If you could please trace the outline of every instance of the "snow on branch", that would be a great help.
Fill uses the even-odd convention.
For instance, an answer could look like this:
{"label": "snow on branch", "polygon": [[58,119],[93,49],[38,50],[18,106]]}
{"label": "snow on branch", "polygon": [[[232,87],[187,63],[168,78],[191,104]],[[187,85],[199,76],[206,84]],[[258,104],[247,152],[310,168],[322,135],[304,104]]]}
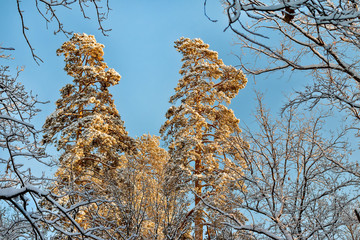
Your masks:
{"label": "snow on branch", "polygon": [[[46,232],[50,230],[61,236],[78,237],[85,237],[89,239],[102,239],[94,234],[99,228],[90,228],[86,230],[75,221],[72,214],[81,208],[90,204],[101,204],[101,199],[93,199],[65,207],[58,200],[57,196],[53,196],[48,189],[50,182],[48,178],[44,175],[37,177],[32,174],[32,164],[41,165],[44,171],[48,170],[45,168],[53,164],[45,153],[45,151],[38,142],[38,132],[31,123],[31,120],[39,111],[35,106],[38,102],[35,97],[26,92],[24,86],[17,82],[18,75],[14,78],[8,75],[8,67],[2,66],[0,70],[0,148],[1,155],[0,164],[0,239],[47,239]],[[75,193],[67,192],[68,196]]]}
{"label": "snow on branch", "polygon": [[34,128],[34,125],[31,124],[17,119],[9,116],[4,115],[0,115],[0,119],[4,119],[12,121],[26,126],[30,128]]}
{"label": "snow on branch", "polygon": [[[312,1],[302,0],[279,1],[278,3],[267,0],[256,1],[252,0],[232,0],[226,2],[224,7],[228,18],[228,25],[225,30],[229,29],[237,35],[242,54],[237,56],[242,68],[250,75],[259,78],[264,74],[280,74],[291,77],[296,71],[307,82],[304,90],[299,91],[285,107],[304,105],[312,109],[319,104],[325,104],[330,109],[336,108],[347,116],[351,116],[355,123],[351,123],[353,129],[360,129],[357,125],[360,120],[360,93],[359,89],[360,79],[360,63],[358,59],[360,52],[360,20],[359,1],[350,1],[316,0]],[[256,58],[250,58],[244,56],[256,56]],[[300,80],[297,77],[294,81]]]}

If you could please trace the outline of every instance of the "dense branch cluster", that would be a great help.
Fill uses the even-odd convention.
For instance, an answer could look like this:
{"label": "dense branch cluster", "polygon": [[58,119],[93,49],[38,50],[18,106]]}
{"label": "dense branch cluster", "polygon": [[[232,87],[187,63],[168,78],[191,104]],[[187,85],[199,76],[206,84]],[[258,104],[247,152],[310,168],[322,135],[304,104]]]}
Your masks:
{"label": "dense branch cluster", "polygon": [[351,208],[359,199],[359,178],[342,168],[342,166],[351,166],[348,161],[347,143],[343,140],[346,132],[341,132],[325,137],[325,122],[329,116],[313,113],[311,117],[300,114],[293,109],[289,109],[279,121],[273,120],[264,106],[262,97],[258,96],[259,105],[256,115],[258,130],[250,129],[245,129],[244,137],[249,143],[251,147],[247,149],[240,149],[247,164],[243,174],[238,174],[238,179],[243,181],[246,189],[240,192],[238,198],[243,199],[242,203],[234,198],[232,203],[244,212],[250,221],[245,224],[233,223],[233,228],[240,230],[245,230],[256,239],[351,239],[349,228],[358,224]]}

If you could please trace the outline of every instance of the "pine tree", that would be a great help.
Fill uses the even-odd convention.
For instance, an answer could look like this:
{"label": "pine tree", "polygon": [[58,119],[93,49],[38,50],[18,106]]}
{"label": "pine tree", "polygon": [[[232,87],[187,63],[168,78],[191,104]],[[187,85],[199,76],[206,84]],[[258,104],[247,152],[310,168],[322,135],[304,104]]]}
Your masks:
{"label": "pine tree", "polygon": [[[183,76],[175,89],[176,93],[170,98],[170,103],[174,104],[180,99],[181,105],[170,107],[166,114],[167,120],[160,131],[162,135],[169,145],[170,161],[173,171],[176,175],[179,188],[189,187],[189,191],[193,192],[195,208],[189,214],[194,213],[195,239],[202,239],[204,234],[204,223],[211,224],[210,214],[205,213],[205,208],[201,200],[209,202],[218,207],[228,208],[225,195],[233,188],[232,184],[237,184],[229,169],[235,168],[234,160],[243,164],[240,153],[235,151],[229,139],[236,134],[241,132],[238,125],[239,121],[235,116],[232,110],[228,109],[223,103],[230,104],[231,100],[238,94],[239,90],[245,87],[247,80],[242,71],[230,66],[226,66],[221,59],[218,59],[218,53],[209,49],[209,45],[198,39],[182,38],[175,42],[175,47],[183,56],[183,64],[179,73]],[[211,238],[216,237],[215,226],[207,228],[206,234]]]}
{"label": "pine tree", "polygon": [[[135,152],[135,141],[129,137],[118,112],[115,107],[112,97],[108,90],[109,86],[117,85],[121,77],[115,70],[108,67],[103,58],[103,45],[96,42],[94,36],[83,34],[74,34],[72,38],[61,46],[57,51],[58,55],[64,55],[66,64],[64,69],[73,79],[73,83],[67,85],[60,90],[62,96],[56,103],[56,111],[47,118],[43,127],[45,132],[43,139],[43,143],[55,143],[61,155],[59,159],[60,166],[56,173],[58,181],[55,191],[62,194],[64,189],[69,189],[74,192],[86,190],[96,191],[92,194],[107,193],[104,185],[106,179],[116,174],[116,170],[121,164],[119,155],[123,152]],[[82,222],[85,217],[86,211],[79,211],[77,221]],[[79,201],[80,196],[67,199],[73,203]]]}

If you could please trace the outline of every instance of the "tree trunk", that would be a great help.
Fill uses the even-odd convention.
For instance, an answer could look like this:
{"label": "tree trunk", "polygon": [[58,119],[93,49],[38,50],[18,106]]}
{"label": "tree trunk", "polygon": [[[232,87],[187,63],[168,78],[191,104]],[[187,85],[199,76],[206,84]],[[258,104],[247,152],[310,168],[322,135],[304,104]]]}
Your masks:
{"label": "tree trunk", "polygon": [[[202,214],[203,212],[201,208],[195,212],[195,217],[194,221],[195,227],[195,237],[194,239],[198,240],[202,240],[203,238],[203,227],[202,218],[203,218]],[[195,181],[195,207],[198,207],[199,203],[200,205],[201,197],[202,193],[201,180],[197,179]],[[197,159],[195,162],[195,173],[196,175],[200,174],[201,164],[201,159]]]}

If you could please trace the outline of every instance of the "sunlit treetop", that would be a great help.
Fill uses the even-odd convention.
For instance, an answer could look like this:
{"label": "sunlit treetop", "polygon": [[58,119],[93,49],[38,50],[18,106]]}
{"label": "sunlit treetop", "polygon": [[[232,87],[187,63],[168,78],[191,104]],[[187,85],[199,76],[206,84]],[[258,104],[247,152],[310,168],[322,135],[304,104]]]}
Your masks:
{"label": "sunlit treetop", "polygon": [[[224,101],[228,103],[238,94],[239,90],[244,88],[247,82],[246,78],[242,71],[230,66],[225,65],[222,60],[218,58],[218,52],[209,49],[209,45],[204,43],[201,39],[196,39],[182,38],[175,42],[175,47],[183,56],[182,60],[183,64],[181,70],[178,72],[183,76],[179,81],[177,88],[175,88],[176,94],[170,98],[170,102],[173,103],[178,99],[187,96],[186,101],[190,101],[196,99],[201,99],[203,103],[214,104],[214,101]],[[189,95],[191,91],[192,91],[201,96]]]}
{"label": "sunlit treetop", "polygon": [[[183,55],[182,59],[183,63],[180,73],[182,76],[175,90],[175,94],[170,98],[170,103],[174,104],[166,113],[167,120],[161,128],[160,132],[169,145],[169,150],[172,160],[175,165],[180,165],[191,178],[200,179],[208,183],[209,189],[220,186],[221,179],[231,178],[226,172],[224,167],[232,165],[230,159],[241,161],[241,157],[239,153],[234,151],[229,139],[242,131],[239,129],[239,119],[235,116],[233,111],[223,104],[229,104],[241,89],[245,87],[247,80],[242,71],[232,66],[225,65],[222,60],[218,58],[218,53],[209,49],[209,45],[198,39],[182,38],[175,42],[175,48]],[[192,166],[192,162],[198,163],[200,167]],[[180,104],[174,105],[180,99]]]}
{"label": "sunlit treetop", "polygon": [[73,79],[73,84],[68,84],[60,90],[61,94],[61,98],[56,102],[57,110],[48,117],[44,126],[45,129],[44,142],[52,142],[56,144],[59,150],[61,149],[66,150],[62,157],[67,158],[75,154],[79,159],[83,158],[94,159],[106,159],[110,165],[118,164],[119,159],[118,153],[126,151],[132,151],[135,149],[134,140],[129,137],[124,125],[116,108],[112,96],[108,91],[108,87],[115,85],[119,82],[121,77],[115,70],[108,67],[103,58],[104,53],[103,51],[104,45],[96,42],[94,36],[85,34],[75,34],[72,38],[61,46],[57,53],[65,56],[65,70]]}
{"label": "sunlit treetop", "polygon": [[100,82],[104,87],[108,87],[112,85],[116,85],[120,80],[120,75],[113,69],[107,69],[108,67],[103,58],[104,53],[103,51],[104,45],[96,42],[96,38],[92,35],[82,34],[74,34],[74,36],[68,41],[63,44],[60,49],[56,50],[58,55],[64,54],[66,65],[64,69],[70,76],[74,77],[74,82],[80,84],[87,84],[91,83]]}
{"label": "sunlit treetop", "polygon": [[[81,192],[85,189],[91,189],[91,194],[101,196],[106,195],[108,179],[116,176],[118,168],[122,167],[121,156],[125,153],[132,153],[136,152],[135,140],[129,137],[112,97],[108,90],[110,86],[116,85],[120,81],[120,76],[115,70],[108,67],[103,58],[103,45],[96,42],[94,36],[83,34],[76,34],[61,46],[57,53],[65,56],[65,70],[72,79],[72,83],[67,84],[60,90],[61,96],[56,102],[56,110],[47,118],[44,127],[43,143],[54,143],[60,152],[59,167],[55,174],[58,180],[53,190],[57,194],[66,196],[60,200],[66,204],[86,201],[80,193],[67,197],[66,191]],[[84,208],[76,214],[76,220],[82,227],[87,228],[93,223],[92,215],[88,212],[95,211]],[[108,205],[104,204],[101,209],[97,207],[97,211],[105,220],[108,216]]]}
{"label": "sunlit treetop", "polygon": [[173,106],[167,111],[166,118],[168,119],[161,129],[161,133],[171,142],[170,148],[174,147],[180,139],[189,139],[194,137],[204,143],[209,143],[209,141],[223,141],[235,132],[240,132],[238,125],[239,121],[235,116],[232,110],[227,108],[223,103],[229,104],[234,97],[238,94],[239,90],[244,88],[247,82],[246,78],[242,71],[232,66],[225,65],[222,60],[218,58],[218,53],[209,49],[209,45],[204,43],[201,39],[196,39],[182,38],[175,42],[175,47],[183,56],[182,60],[184,64],[179,72],[182,76],[175,90],[176,92],[170,99],[170,103],[174,103],[178,100],[182,100],[180,106]]}

